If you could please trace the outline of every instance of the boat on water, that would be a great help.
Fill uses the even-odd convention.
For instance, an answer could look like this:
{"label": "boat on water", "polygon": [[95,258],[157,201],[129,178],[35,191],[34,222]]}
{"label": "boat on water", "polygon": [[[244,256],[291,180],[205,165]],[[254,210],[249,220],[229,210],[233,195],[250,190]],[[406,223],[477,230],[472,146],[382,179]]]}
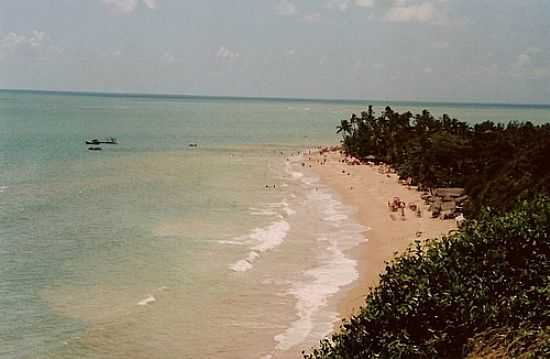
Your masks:
{"label": "boat on water", "polygon": [[93,139],[85,141],[85,144],[91,145],[110,144],[118,144],[118,143],[117,139],[113,137],[110,137],[103,140],[95,139]]}
{"label": "boat on water", "polygon": [[91,151],[102,151],[102,148],[100,147],[88,147],[88,150]]}

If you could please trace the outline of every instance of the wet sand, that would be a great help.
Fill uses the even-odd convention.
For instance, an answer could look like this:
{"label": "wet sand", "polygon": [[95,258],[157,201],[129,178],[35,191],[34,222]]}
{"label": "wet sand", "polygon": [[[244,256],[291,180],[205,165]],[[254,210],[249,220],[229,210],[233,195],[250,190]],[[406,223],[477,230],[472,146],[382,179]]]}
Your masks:
{"label": "wet sand", "polygon": [[[320,177],[322,182],[334,189],[345,203],[356,210],[356,221],[370,228],[365,234],[367,241],[357,247],[351,254],[358,262],[359,280],[346,289],[339,305],[339,311],[343,318],[348,318],[364,304],[364,299],[371,287],[377,284],[380,275],[385,269],[385,262],[391,260],[396,252],[402,252],[416,240],[439,237],[456,228],[455,220],[432,219],[427,207],[420,197],[421,193],[416,188],[400,184],[396,174],[386,173],[383,167],[372,165],[353,165],[341,162],[345,157],[337,151],[322,154],[312,151],[310,155],[305,155],[305,165],[315,171]],[[421,209],[421,217],[418,217],[416,212],[406,207],[403,217],[402,211],[392,212],[388,205],[388,201],[392,201],[395,196],[408,205],[415,202]]]}

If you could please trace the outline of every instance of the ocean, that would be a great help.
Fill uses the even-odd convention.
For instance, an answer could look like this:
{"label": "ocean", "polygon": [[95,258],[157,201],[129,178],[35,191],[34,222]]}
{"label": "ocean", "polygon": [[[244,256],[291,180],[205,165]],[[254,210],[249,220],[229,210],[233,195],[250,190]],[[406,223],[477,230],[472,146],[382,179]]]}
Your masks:
{"label": "ocean", "polygon": [[[368,236],[368,229],[353,221],[353,212],[301,162],[309,149],[340,141],[335,132],[340,120],[373,104],[378,113],[387,103],[397,110],[419,112],[426,107],[436,115],[446,114],[473,123],[489,120],[500,122],[529,120],[536,124],[550,122],[550,106],[500,105],[224,98],[0,91],[0,358],[296,358],[330,332],[338,322],[337,304],[339,297],[358,277],[357,264],[350,252]],[[103,151],[88,151],[85,139],[117,137],[119,145],[102,145]]]}

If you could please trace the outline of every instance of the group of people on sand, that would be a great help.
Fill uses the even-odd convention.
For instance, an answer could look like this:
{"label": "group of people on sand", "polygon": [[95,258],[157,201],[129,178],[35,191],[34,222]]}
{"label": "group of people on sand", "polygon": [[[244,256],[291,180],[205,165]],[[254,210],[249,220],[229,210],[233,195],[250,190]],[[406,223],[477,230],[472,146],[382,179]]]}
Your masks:
{"label": "group of people on sand", "polygon": [[[388,201],[388,208],[393,212],[401,211],[401,216],[405,218],[405,209],[407,208],[407,204],[398,197],[394,197],[392,201]],[[417,217],[422,217],[422,211],[420,207],[420,206],[415,203],[409,203],[409,204],[408,208],[412,211],[416,213]]]}
{"label": "group of people on sand", "polygon": [[323,159],[319,160],[317,160],[317,163],[321,165],[326,165],[327,163],[327,159],[325,156]]}

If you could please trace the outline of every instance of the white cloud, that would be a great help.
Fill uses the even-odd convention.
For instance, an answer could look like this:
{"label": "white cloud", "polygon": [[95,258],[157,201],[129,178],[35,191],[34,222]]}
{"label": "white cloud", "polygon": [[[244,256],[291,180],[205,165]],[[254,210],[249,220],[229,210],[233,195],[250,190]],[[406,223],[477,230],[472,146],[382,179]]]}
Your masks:
{"label": "white cloud", "polygon": [[515,63],[513,65],[513,74],[526,77],[532,79],[541,79],[550,77],[550,51],[546,51],[540,48],[534,47],[529,47],[517,56]]}
{"label": "white cloud", "polygon": [[[141,0],[102,0],[102,2],[110,8],[116,13],[123,14],[129,14],[135,11],[139,4]],[[158,9],[158,0],[142,0],[143,4],[149,9]]]}
{"label": "white cloud", "polygon": [[531,57],[530,55],[526,53],[523,53],[519,55],[517,59],[517,66],[521,68],[529,67],[532,63]]}
{"label": "white cloud", "polygon": [[350,6],[351,0],[329,0],[326,4],[326,8],[330,9],[334,9],[338,10],[342,12],[346,12],[349,8]]}
{"label": "white cloud", "polygon": [[443,41],[441,42],[436,42],[432,43],[432,47],[435,49],[446,49],[450,47],[450,44],[447,42]]}
{"label": "white cloud", "polygon": [[128,14],[129,13],[133,12],[136,8],[138,4],[138,0],[102,0],[102,2],[112,9],[114,11],[118,13]]}
{"label": "white cloud", "polygon": [[220,58],[230,60],[236,59],[236,58],[240,57],[240,56],[239,52],[229,49],[226,47],[222,45],[218,50],[216,54],[217,57]]}
{"label": "white cloud", "polygon": [[408,22],[425,23],[432,21],[435,17],[437,12],[435,6],[430,2],[426,2],[418,4],[407,4],[406,1],[401,0],[396,2],[394,6],[390,8],[385,17],[386,20],[390,22],[400,22],[404,23]]}
{"label": "white cloud", "polygon": [[56,49],[49,45],[49,40],[46,33],[38,30],[34,30],[29,34],[20,34],[12,32],[5,34],[0,34],[0,60],[9,56],[19,54],[31,56],[39,56],[44,54],[44,51],[53,50],[60,53],[61,49]]}
{"label": "white cloud", "polygon": [[366,8],[370,8],[374,7],[376,0],[327,0],[324,6],[326,9],[335,10],[342,12],[346,12],[354,6]]}
{"label": "white cloud", "polygon": [[293,3],[288,0],[280,0],[276,6],[276,11],[279,15],[288,16],[293,16],[297,14],[298,12],[296,7]]}
{"label": "white cloud", "polygon": [[177,60],[177,59],[170,51],[166,51],[161,57],[161,62],[167,64],[172,64],[176,62]]}
{"label": "white cloud", "polygon": [[374,7],[375,3],[375,0],[355,0],[354,3],[357,7],[361,7],[368,8]]}
{"label": "white cloud", "polygon": [[310,23],[316,23],[321,21],[321,14],[319,13],[313,13],[311,14],[305,14],[303,18],[305,22]]}
{"label": "white cloud", "polygon": [[158,8],[158,4],[157,0],[143,0],[144,5],[150,9],[156,9]]}
{"label": "white cloud", "polygon": [[469,21],[465,18],[453,16],[449,14],[449,0],[376,0],[376,4],[380,3],[384,13],[384,18],[386,22],[405,23],[409,23],[430,24],[442,26],[463,26]]}
{"label": "white cloud", "polygon": [[361,59],[356,59],[353,65],[354,72],[355,71],[364,71],[366,68],[368,71],[369,64],[364,61]]}
{"label": "white cloud", "polygon": [[530,47],[526,49],[521,53],[517,57],[515,65],[520,68],[529,68],[533,67],[538,66],[545,63],[547,59],[542,49],[537,47]]}

